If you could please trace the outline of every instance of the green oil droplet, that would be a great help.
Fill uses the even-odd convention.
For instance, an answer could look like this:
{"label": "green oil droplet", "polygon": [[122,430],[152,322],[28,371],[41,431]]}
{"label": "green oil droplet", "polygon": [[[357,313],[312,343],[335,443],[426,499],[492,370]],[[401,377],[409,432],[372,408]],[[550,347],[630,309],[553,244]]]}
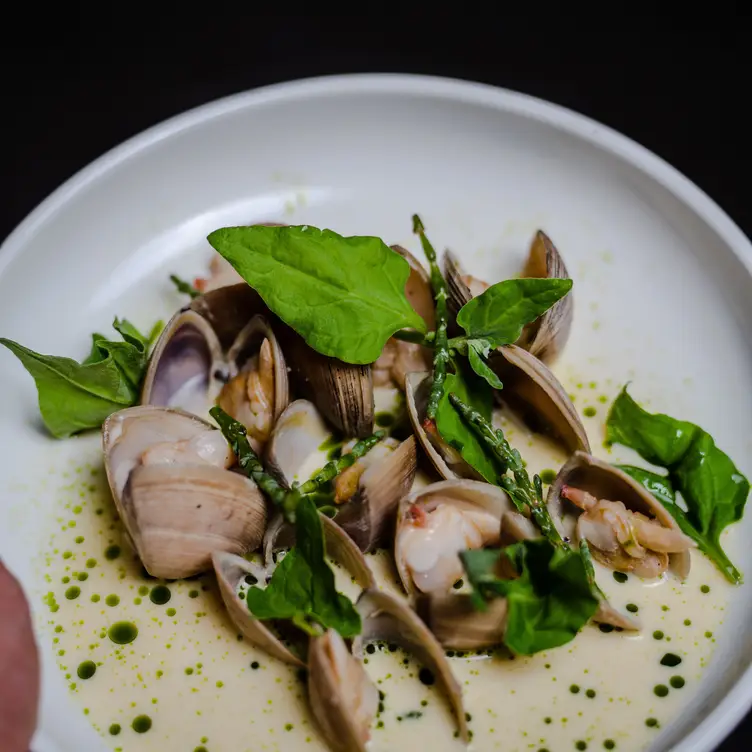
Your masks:
{"label": "green oil droplet", "polygon": [[672,676],[669,682],[672,688],[677,689],[683,688],[685,685],[685,681],[683,677],[679,676]]}
{"label": "green oil droplet", "polygon": [[669,693],[669,688],[665,685],[659,684],[654,687],[654,694],[659,697],[666,697]]}
{"label": "green oil droplet", "polygon": [[624,572],[614,571],[613,573],[613,577],[615,581],[621,584],[626,583],[628,579],[628,575]]}
{"label": "green oil droplet", "polygon": [[630,603],[626,605],[626,610],[632,613],[637,613],[639,609],[637,605],[632,603]]}
{"label": "green oil droplet", "polygon": [[78,666],[77,671],[77,676],[83,680],[87,680],[94,676],[96,669],[96,665],[92,660],[88,660],[83,662]]}
{"label": "green oil droplet", "polygon": [[700,589],[702,593],[706,594],[710,592],[710,587],[707,585],[702,585]]}
{"label": "green oil droplet", "polygon": [[545,484],[551,484],[555,480],[557,473],[552,469],[543,469],[539,474],[541,481]]}
{"label": "green oil droplet", "polygon": [[134,641],[138,634],[138,629],[132,622],[120,621],[112,625],[109,629],[107,633],[111,641],[117,644],[128,644]]}
{"label": "green oil droplet", "polygon": [[116,559],[120,556],[121,552],[120,546],[114,544],[111,545],[105,550],[104,555],[106,559],[111,561]]}
{"label": "green oil droplet", "polygon": [[121,730],[121,726],[118,724],[112,724],[109,728],[109,733],[114,736],[120,734]]}
{"label": "green oil droplet", "polygon": [[681,664],[682,660],[680,656],[672,653],[665,653],[660,662],[661,665],[669,667],[674,667]]}
{"label": "green oil droplet", "polygon": [[86,567],[89,568],[93,568],[95,567],[97,563],[96,559],[91,558],[86,561]]}
{"label": "green oil droplet", "polygon": [[110,594],[105,598],[105,602],[108,606],[113,607],[118,605],[120,601],[119,596],[115,594]]}
{"label": "green oil droplet", "polygon": [[78,586],[70,586],[65,592],[65,597],[69,600],[73,600],[79,597],[81,591]]}
{"label": "green oil droplet", "polygon": [[171,592],[169,588],[164,585],[157,585],[151,589],[149,597],[152,602],[157,605],[165,605],[171,598]]}
{"label": "green oil droplet", "polygon": [[176,609],[171,607],[172,608],[168,608],[166,611],[167,616],[171,617],[176,615]]}
{"label": "green oil droplet", "polygon": [[139,715],[134,719],[132,723],[132,727],[135,732],[140,734],[148,732],[152,726],[152,721],[150,717],[146,715]]}
{"label": "green oil droplet", "polygon": [[586,417],[595,417],[597,413],[597,411],[595,407],[591,406],[588,406],[584,408],[583,413]]}

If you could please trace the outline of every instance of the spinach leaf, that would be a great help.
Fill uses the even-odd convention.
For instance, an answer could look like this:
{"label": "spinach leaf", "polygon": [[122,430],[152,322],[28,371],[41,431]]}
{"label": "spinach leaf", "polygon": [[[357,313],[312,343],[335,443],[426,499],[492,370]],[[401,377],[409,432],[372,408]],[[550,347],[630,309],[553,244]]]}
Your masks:
{"label": "spinach leaf", "polygon": [[480,413],[486,420],[491,421],[492,405],[492,392],[488,384],[468,369],[457,364],[455,374],[447,374],[443,393],[440,399],[436,415],[436,425],[440,435],[447,443],[459,451],[463,459],[474,468],[489,482],[496,483],[498,476],[495,464],[485,451],[483,444],[473,430],[464,423],[462,418],[450,402],[449,395],[453,393]]}
{"label": "spinach leaf", "polygon": [[642,485],[645,489],[659,500],[666,507],[676,504],[676,497],[672,482],[669,476],[656,473],[631,465],[614,465]]}
{"label": "spinach leaf", "polygon": [[146,369],[150,341],[161,326],[155,327],[150,336],[145,337],[129,321],[116,319],[112,326],[123,336],[123,341],[110,341],[100,334],[92,335],[92,350],[81,364],[70,358],[44,355],[33,351],[9,339],[0,338],[0,343],[14,353],[34,379],[37,387],[40,412],[45,425],[54,437],[63,438],[87,429],[98,428],[111,413],[138,402],[141,383]]}
{"label": "spinach leaf", "polygon": [[325,547],[323,527],[314,503],[309,497],[303,496],[296,506],[296,544],[286,555],[274,571],[270,581],[264,589],[253,586],[246,595],[249,610],[259,619],[290,619],[300,628],[312,635],[320,634],[320,627],[333,628],[347,639],[361,632],[361,620],[351,601],[336,590],[334,573],[325,559]]}
{"label": "spinach leaf", "polygon": [[[716,446],[712,437],[699,426],[661,414],[651,414],[641,408],[627,393],[625,387],[610,410],[607,422],[607,441],[622,443],[637,451],[645,460],[668,469],[667,479],[643,470],[641,476],[635,474],[635,468],[622,468],[645,486],[670,512],[681,528],[718,567],[732,583],[741,583],[742,575],[729,559],[721,547],[720,536],[726,527],[742,518],[750,487],[749,482],[725,453]],[[677,504],[673,491],[680,493],[686,505],[686,511]]]}
{"label": "spinach leaf", "polygon": [[466,332],[469,338],[486,340],[494,347],[515,342],[521,335],[523,327],[536,319],[570,291],[572,287],[572,279],[523,278],[503,281],[493,285],[464,305],[457,315],[457,322]]}
{"label": "spinach leaf", "polygon": [[[572,640],[593,615],[598,607],[598,599],[591,589],[586,566],[582,557],[577,551],[553,544],[543,537],[517,543],[500,550],[468,550],[460,554],[469,582],[481,598],[505,597],[507,601],[507,623],[503,642],[516,654],[528,655],[563,645]],[[503,580],[494,575],[500,555],[507,557],[519,575],[517,579]]]}
{"label": "spinach leaf", "polygon": [[408,262],[375,237],[343,237],[332,231],[306,226],[279,227],[251,226],[219,229],[208,236],[209,242],[261,296],[270,309],[304,338],[308,345],[320,353],[353,364],[372,363],[379,357],[387,340],[399,329],[410,328],[426,332],[425,322],[411,307],[405,295],[405,284],[410,272]]}
{"label": "spinach leaf", "polygon": [[476,374],[484,379],[494,389],[499,390],[503,388],[503,384],[495,372],[489,366],[486,359],[490,351],[490,343],[486,340],[472,339],[468,339],[466,343],[468,359],[471,367]]}

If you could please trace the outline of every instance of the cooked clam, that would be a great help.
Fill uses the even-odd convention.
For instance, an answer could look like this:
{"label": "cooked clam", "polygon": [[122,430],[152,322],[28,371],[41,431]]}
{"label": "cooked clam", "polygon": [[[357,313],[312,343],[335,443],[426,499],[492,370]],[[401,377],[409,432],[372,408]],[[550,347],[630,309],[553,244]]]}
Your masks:
{"label": "cooked clam", "polygon": [[[289,390],[285,358],[267,318],[256,314],[239,332],[225,355],[219,337],[207,319],[191,308],[177,313],[160,336],[150,360],[142,392],[142,403],[172,407],[180,407],[196,414],[204,414],[215,399],[223,409],[247,427],[252,446],[258,452],[268,438],[273,424],[289,402]],[[217,289],[213,294],[219,299],[233,297],[235,287]]]}
{"label": "cooked clam", "polygon": [[468,480],[457,480],[435,483],[413,492],[401,501],[398,510],[394,553],[398,574],[408,594],[425,593],[447,593],[464,574],[459,552],[468,549],[476,549],[499,544],[501,537],[501,521],[504,514],[515,509],[512,502],[503,490],[491,484]]}
{"label": "cooked clam", "polygon": [[254,483],[243,476],[225,469],[232,463],[233,457],[220,431],[194,416],[180,411],[152,406],[139,406],[112,414],[103,424],[103,441],[106,472],[115,503],[129,536],[147,571],[155,577],[175,579],[191,576],[210,568],[212,552],[219,551],[241,554],[254,549],[260,544],[266,527],[266,502]]}
{"label": "cooked clam", "polygon": [[[488,363],[504,383],[504,389],[495,395],[502,401],[534,431],[547,434],[569,453],[578,450],[590,451],[590,444],[580,418],[564,388],[547,366],[526,351],[514,345],[499,347],[490,353]],[[430,373],[411,373],[407,380],[406,394],[408,411],[415,433],[439,474],[448,480],[463,477],[480,479],[478,473],[465,462],[456,450],[444,442],[438,434],[427,432],[424,422],[426,405],[430,387]]]}
{"label": "cooked clam", "polygon": [[[393,439],[383,440],[341,474],[335,481],[332,504],[338,509],[335,520],[363,551],[370,551],[383,541],[385,535],[391,528],[399,499],[409,491],[415,475],[417,462],[415,440],[411,437],[400,443]],[[321,456],[319,450],[333,436],[313,404],[305,400],[297,400],[288,406],[277,422],[267,447],[266,456],[269,467],[287,486],[304,481],[318,466]],[[315,466],[310,466],[310,459],[314,458]]]}
{"label": "cooked clam", "polygon": [[262,567],[252,563],[240,556],[224,552],[213,552],[212,561],[221,595],[229,616],[235,626],[249,641],[269,654],[287,663],[300,667],[305,665],[264,622],[255,618],[238,594],[238,587],[243,581],[250,585],[265,581],[268,572]]}
{"label": "cooked clam", "polygon": [[568,462],[563,466],[549,490],[547,501],[553,517],[560,524],[563,534],[578,540],[587,539],[594,559],[610,568],[648,578],[657,577],[669,569],[683,579],[690,571],[690,550],[694,545],[693,541],[683,534],[669,512],[637,482],[619,469],[584,452],[575,452]]}
{"label": "cooked clam", "polygon": [[[545,362],[551,362],[564,348],[571,328],[573,313],[573,299],[571,293],[559,301],[540,317],[526,326],[516,344]],[[569,275],[564,261],[550,238],[543,231],[538,230],[533,238],[521,277],[568,279]],[[489,287],[487,283],[466,273],[456,256],[450,252],[446,252],[444,259],[444,272],[449,293],[448,304],[450,312],[454,317],[464,305]]]}

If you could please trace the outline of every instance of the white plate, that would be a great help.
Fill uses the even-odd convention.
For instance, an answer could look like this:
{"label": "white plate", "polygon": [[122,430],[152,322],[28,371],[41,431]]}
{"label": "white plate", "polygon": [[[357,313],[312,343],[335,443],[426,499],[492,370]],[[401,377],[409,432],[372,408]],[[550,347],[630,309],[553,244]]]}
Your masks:
{"label": "white plate", "polygon": [[[0,250],[0,332],[44,353],[84,354],[91,330],[106,328],[114,314],[126,315],[145,326],[156,312],[179,304],[165,282],[166,270],[199,271],[207,233],[220,226],[286,216],[347,234],[374,234],[411,245],[409,214],[420,212],[435,242],[462,251],[470,269],[496,277],[514,272],[534,228],[544,227],[562,249],[575,281],[577,313],[563,368],[593,364],[619,382],[635,378],[635,394],[655,408],[702,424],[750,475],[752,408],[752,247],[740,231],[711,200],[675,170],[634,143],[595,122],[535,99],[486,86],[424,77],[379,75],[316,79],[258,90],[210,104],[155,127],[102,157],[55,192],[16,229]],[[32,381],[9,354],[0,353],[0,541],[3,557],[22,580],[37,611],[41,590],[38,562],[55,502],[56,474],[75,453],[80,439],[54,443],[41,433]],[[751,597],[746,587],[739,590],[700,693],[660,736],[656,748],[699,752],[713,748],[742,716],[752,701]],[[35,750],[91,750],[97,739],[69,697],[48,644],[44,644],[43,706]],[[752,548],[738,544],[752,533],[750,514],[726,542],[742,569],[752,574]]]}

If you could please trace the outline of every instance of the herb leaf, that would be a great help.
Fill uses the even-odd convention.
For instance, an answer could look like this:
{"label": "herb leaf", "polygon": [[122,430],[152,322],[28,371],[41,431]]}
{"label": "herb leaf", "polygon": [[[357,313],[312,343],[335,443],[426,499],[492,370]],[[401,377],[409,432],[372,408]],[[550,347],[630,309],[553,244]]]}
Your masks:
{"label": "herb leaf", "polygon": [[137,403],[141,384],[147,364],[149,338],[144,336],[128,321],[115,319],[113,326],[123,337],[124,341],[112,341],[99,334],[92,335],[92,348],[88,357],[80,364],[71,358],[45,355],[33,351],[9,339],[0,338],[0,343],[17,356],[36,383],[41,416],[50,433],[58,439],[89,429],[98,428],[111,413]]}
{"label": "herb leaf", "polygon": [[[528,655],[563,645],[572,640],[597,610],[598,599],[591,589],[586,567],[580,552],[556,545],[544,538],[520,541],[501,550],[468,550],[460,554],[470,585],[484,598],[497,596],[506,597],[508,608],[504,642],[515,654]],[[518,572],[519,577],[511,580],[500,579],[494,574],[500,554],[506,556]]]}
{"label": "herb leaf", "polygon": [[669,476],[656,473],[631,465],[616,465],[616,467],[624,472],[639,483],[665,506],[676,504],[676,497],[672,482]]}
{"label": "herb leaf", "polygon": [[463,459],[491,483],[497,483],[498,472],[494,462],[487,454],[481,441],[453,407],[448,396],[454,393],[482,415],[487,421],[491,421],[492,405],[492,394],[489,385],[468,369],[457,365],[455,374],[447,374],[443,394],[439,403],[436,415],[436,425],[440,435],[446,442],[459,451]]}
{"label": "herb leaf", "polygon": [[490,367],[485,359],[488,355],[490,350],[490,344],[487,340],[473,339],[467,339],[467,353],[470,365],[475,373],[484,379],[493,388],[499,390],[503,389],[503,384],[495,372]]}
{"label": "herb leaf", "polygon": [[570,291],[572,287],[572,279],[524,278],[503,281],[493,285],[464,305],[457,315],[457,322],[466,332],[469,338],[486,340],[494,347],[515,342],[521,335],[523,327],[536,319]]}
{"label": "herb leaf", "polygon": [[[732,583],[741,583],[742,575],[730,561],[720,545],[720,535],[726,527],[742,518],[750,487],[747,479],[724,452],[718,448],[710,434],[695,424],[677,420],[663,414],[651,414],[641,408],[628,394],[625,387],[612,406],[607,421],[607,440],[631,447],[650,463],[668,468],[668,479],[643,471],[643,478],[635,475],[632,468],[625,470],[645,486],[670,512],[681,528],[718,567]],[[686,505],[686,512],[676,502],[669,489],[680,493]],[[663,482],[664,488],[657,487],[656,477]]]}
{"label": "herb leaf", "polygon": [[192,299],[201,295],[201,292],[188,282],[182,279],[176,275],[172,274],[169,278],[175,286],[178,292],[188,295]]}
{"label": "herb leaf", "polygon": [[258,226],[221,228],[208,236],[209,242],[261,296],[270,309],[304,338],[308,345],[320,353],[353,364],[372,363],[379,357],[387,340],[399,329],[410,328],[425,332],[425,323],[409,304],[404,291],[409,272],[408,262],[375,237],[343,237],[332,231],[306,226],[271,227]]}
{"label": "herb leaf", "polygon": [[336,590],[334,573],[325,559],[324,529],[312,499],[303,496],[296,506],[296,544],[282,560],[275,570],[270,581],[264,589],[253,586],[247,593],[248,608],[258,619],[289,619],[302,629],[312,634],[318,634],[317,625],[334,629],[347,639],[361,632],[361,620],[351,601]]}

